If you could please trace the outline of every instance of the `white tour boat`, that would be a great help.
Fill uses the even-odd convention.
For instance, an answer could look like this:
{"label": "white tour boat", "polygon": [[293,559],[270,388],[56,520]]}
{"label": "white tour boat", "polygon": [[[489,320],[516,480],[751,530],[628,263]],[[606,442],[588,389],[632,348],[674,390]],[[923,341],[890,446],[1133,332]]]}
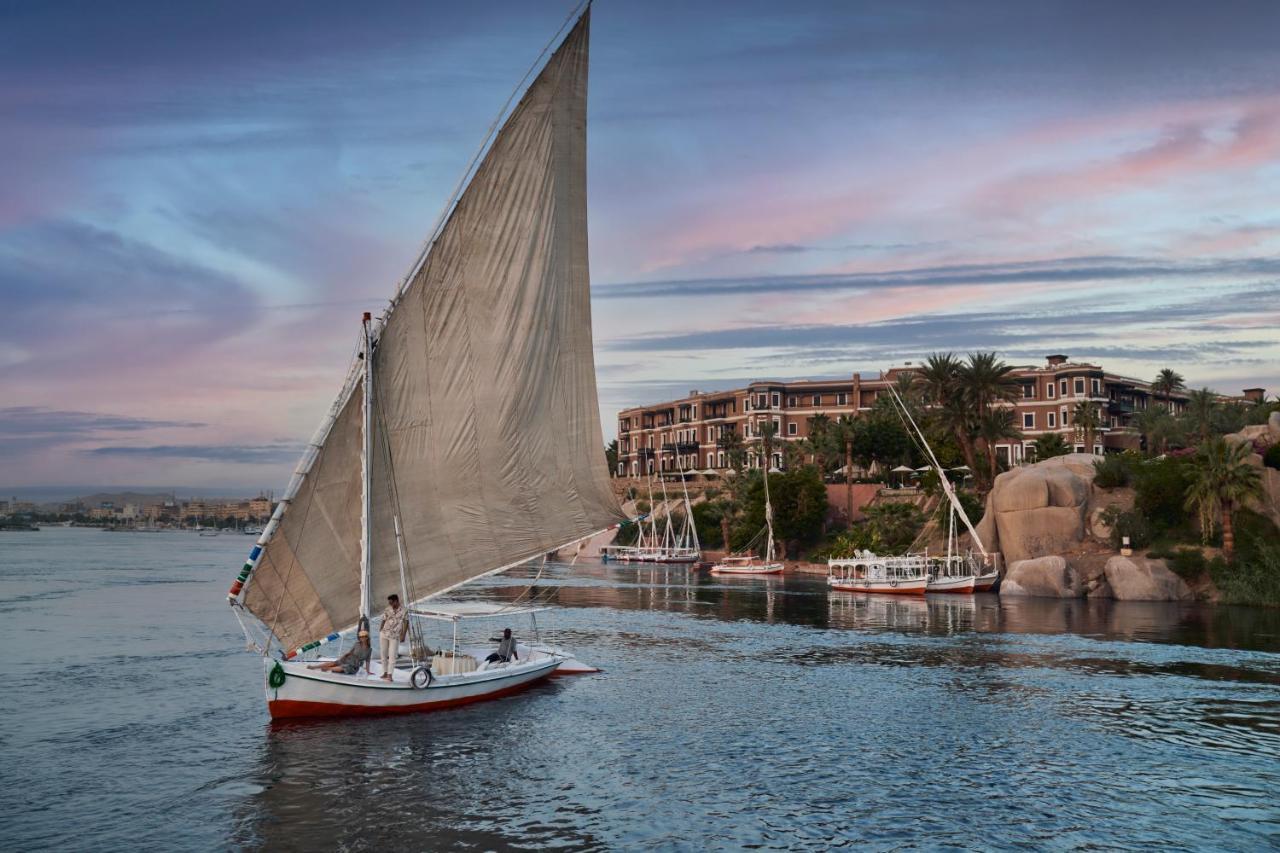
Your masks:
{"label": "white tour boat", "polygon": [[[458,642],[458,628],[469,618],[508,618],[519,611],[433,607],[429,601],[476,578],[508,569],[598,534],[626,521],[609,484],[603,453],[593,358],[586,222],[586,108],[589,6],[551,56],[468,170],[382,317],[363,316],[357,352],[346,381],[228,594],[249,645],[264,658],[268,709],[273,719],[432,710],[509,694],[558,672],[587,670],[563,650],[526,640],[510,662],[481,663],[494,647]],[[370,626],[388,593],[406,602],[408,642],[386,681],[378,669],[378,625],[372,625],[372,674],[323,672],[308,666],[338,659],[357,626]],[[441,654],[431,651],[427,626],[435,620],[453,623],[453,637]]]}
{"label": "white tour boat", "polygon": [[828,581],[830,589],[852,592],[906,595],[924,595],[929,579],[927,561],[917,554],[898,557],[879,556],[867,551],[860,551],[850,558],[832,559],[828,561],[829,574]]}

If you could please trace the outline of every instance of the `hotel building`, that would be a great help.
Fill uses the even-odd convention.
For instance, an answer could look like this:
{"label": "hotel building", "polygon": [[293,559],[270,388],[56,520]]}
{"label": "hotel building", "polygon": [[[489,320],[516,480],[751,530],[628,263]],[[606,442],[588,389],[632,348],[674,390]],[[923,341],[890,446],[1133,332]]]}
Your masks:
{"label": "hotel building", "polygon": [[[678,400],[622,410],[618,415],[618,476],[641,477],[649,473],[684,470],[725,469],[728,463],[718,441],[725,433],[736,432],[748,447],[748,466],[761,464],[749,447],[764,423],[772,423],[779,441],[792,442],[808,437],[810,419],[819,414],[835,419],[865,413],[899,376],[914,369],[909,362],[872,379],[856,374],[845,380],[755,381],[745,388],[719,392],[693,392]],[[1095,364],[1070,361],[1066,355],[1050,355],[1043,366],[1018,366],[1012,374],[1021,387],[1021,396],[1012,403],[1023,438],[995,445],[996,455],[1006,466],[1034,458],[1034,440],[1049,433],[1060,433],[1077,452],[1101,453],[1138,447],[1140,438],[1129,424],[1134,415],[1165,399],[1153,393],[1149,382],[1112,373]],[[1075,434],[1071,413],[1081,400],[1098,405],[1101,425],[1092,448],[1086,448]],[[1185,409],[1188,397],[1183,391],[1173,393],[1168,401],[1175,414]],[[1259,399],[1263,389],[1248,389],[1242,399]],[[772,466],[782,467],[783,452],[775,450]]]}

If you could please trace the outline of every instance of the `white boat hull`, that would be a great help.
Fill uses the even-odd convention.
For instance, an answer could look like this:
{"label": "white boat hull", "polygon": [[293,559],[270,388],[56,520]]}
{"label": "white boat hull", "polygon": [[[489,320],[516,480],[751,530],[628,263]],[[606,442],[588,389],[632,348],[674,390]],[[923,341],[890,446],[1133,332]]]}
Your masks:
{"label": "white boat hull", "polygon": [[967,594],[975,592],[975,575],[932,578],[928,580],[927,592],[934,593],[946,593]]}
{"label": "white boat hull", "polygon": [[455,675],[438,675],[425,687],[414,687],[410,681],[411,669],[396,669],[392,682],[382,681],[377,661],[372,665],[372,674],[360,673],[350,675],[309,669],[307,662],[266,660],[267,679],[278,663],[285,675],[283,683],[277,688],[266,686],[268,709],[272,720],[373,715],[440,710],[514,694],[554,675],[582,674],[599,671],[552,647],[522,645],[517,648],[524,660],[485,666],[476,671]]}
{"label": "white boat hull", "polygon": [[993,571],[989,573],[978,575],[975,579],[974,592],[987,592],[994,589],[999,580],[999,575],[998,571]]}
{"label": "white boat hull", "polygon": [[831,578],[828,583],[832,589],[840,591],[866,593],[902,595],[924,595],[928,582],[927,577],[899,579],[892,578],[881,580],[851,579],[841,579]]}
{"label": "white boat hull", "polygon": [[735,575],[766,575],[779,574],[784,571],[784,566],[780,563],[742,564],[726,564],[716,563],[710,570],[711,574],[722,575],[728,574]]}

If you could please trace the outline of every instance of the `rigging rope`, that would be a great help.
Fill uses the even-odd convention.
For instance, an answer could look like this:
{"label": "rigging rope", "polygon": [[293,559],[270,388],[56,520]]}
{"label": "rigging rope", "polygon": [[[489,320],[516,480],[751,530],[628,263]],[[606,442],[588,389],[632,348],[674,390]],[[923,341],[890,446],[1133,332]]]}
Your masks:
{"label": "rigging rope", "polygon": [[[386,426],[386,416],[381,394],[375,398],[376,419],[381,428],[378,433],[382,439],[380,443],[387,463],[389,487],[395,517],[403,518],[393,455],[391,451],[389,431]],[[406,599],[402,604],[406,609],[418,599],[408,568],[411,564],[408,548],[407,538],[403,534],[403,525],[396,534],[397,549],[403,549],[404,559],[404,570],[402,575],[403,591]],[[411,650],[411,656],[415,663],[420,662],[420,656],[424,657],[428,648],[420,625],[413,618],[406,616]]]}

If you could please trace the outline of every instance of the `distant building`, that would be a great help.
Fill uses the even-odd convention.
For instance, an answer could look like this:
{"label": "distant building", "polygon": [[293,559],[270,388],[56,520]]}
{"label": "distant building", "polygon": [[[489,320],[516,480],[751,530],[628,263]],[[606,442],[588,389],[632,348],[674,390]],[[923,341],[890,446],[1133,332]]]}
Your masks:
{"label": "distant building", "polygon": [[[761,425],[771,422],[781,443],[807,438],[810,419],[821,413],[833,420],[866,412],[900,375],[915,369],[909,362],[872,379],[855,374],[844,380],[757,381],[744,388],[720,392],[691,391],[688,396],[668,402],[625,409],[618,413],[618,476],[642,477],[648,473],[727,468],[725,453],[718,444],[722,434],[735,431],[746,443],[760,435]],[[1013,375],[1021,385],[1021,397],[1012,404],[1022,439],[996,444],[995,451],[1002,464],[1016,464],[1033,456],[1035,439],[1050,433],[1060,433],[1077,452],[1095,453],[1138,447],[1140,438],[1130,425],[1134,416],[1156,403],[1167,404],[1175,414],[1185,410],[1188,398],[1186,391],[1173,393],[1168,400],[1153,393],[1149,382],[1105,371],[1100,365],[1071,361],[1063,354],[1048,355],[1043,366],[1018,366]],[[1092,448],[1087,448],[1075,437],[1071,411],[1082,400],[1098,405],[1101,425]],[[1264,389],[1247,389],[1239,400],[1261,399]],[[762,462],[748,445],[747,465],[757,468]],[[783,452],[775,450],[772,466],[782,467]]]}

